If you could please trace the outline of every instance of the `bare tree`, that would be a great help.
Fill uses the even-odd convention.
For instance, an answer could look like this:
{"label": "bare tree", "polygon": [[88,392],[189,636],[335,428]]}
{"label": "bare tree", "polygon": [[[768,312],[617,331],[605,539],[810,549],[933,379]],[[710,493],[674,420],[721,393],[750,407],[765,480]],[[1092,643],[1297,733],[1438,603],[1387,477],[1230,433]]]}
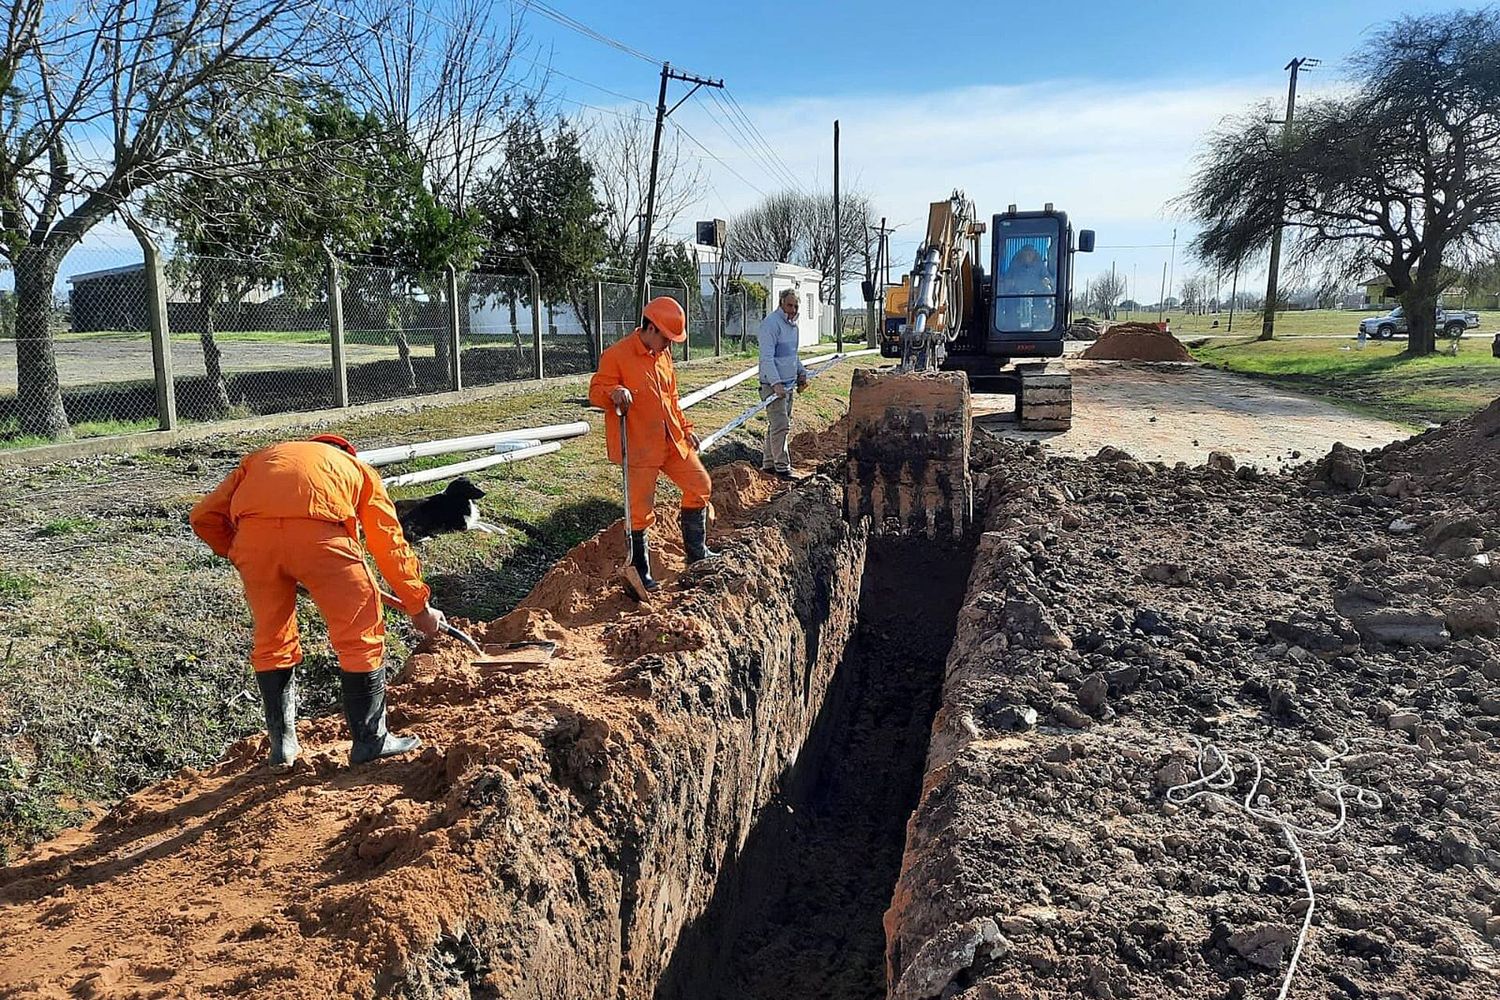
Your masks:
{"label": "bare tree", "polygon": [[[355,24],[368,27],[362,53],[341,63],[344,83],[355,100],[391,129],[420,167],[428,210],[415,213],[411,231],[388,237],[392,280],[391,301],[409,302],[413,282],[432,295],[444,295],[440,274],[445,265],[467,268],[479,254],[483,224],[475,203],[478,187],[501,159],[515,126],[533,110],[546,79],[518,71],[525,46],[521,13],[513,6],[503,16],[486,0],[458,0],[437,16],[424,0],[352,0]],[[393,312],[393,333],[410,385],[415,386],[403,313]],[[433,331],[434,359],[439,370],[448,370],[448,340],[439,329]]]}
{"label": "bare tree", "polygon": [[0,65],[5,101],[0,107],[0,252],[14,269],[17,301],[18,422],[21,433],[60,439],[71,433],[60,390],[50,319],[53,287],[63,256],[100,222],[164,178],[191,172],[206,175],[254,169],[264,164],[210,162],[169,140],[171,124],[190,109],[207,108],[214,114],[235,115],[257,95],[243,87],[215,87],[249,63],[271,65],[288,74],[309,75],[323,71],[341,46],[323,0],[182,0],[169,4],[141,4],[131,0],[103,0],[86,6],[12,0]]}
{"label": "bare tree", "polygon": [[[652,124],[644,119],[615,118],[594,123],[587,131],[586,145],[593,170],[596,195],[604,211],[609,265],[628,271],[633,269],[639,242],[639,222],[645,210],[650,176]],[[688,206],[700,199],[701,164],[683,151],[678,134],[664,133],[660,154],[654,212],[653,233],[663,233],[677,221]]]}
{"label": "bare tree", "polygon": [[1189,314],[1201,314],[1207,311],[1209,300],[1213,291],[1213,282],[1209,276],[1202,274],[1194,274],[1183,278],[1180,288],[1181,301],[1184,311]]}
{"label": "bare tree", "polygon": [[[830,303],[837,288],[864,275],[876,245],[871,224],[872,210],[868,196],[857,192],[841,193],[841,231],[836,242],[832,196],[786,191],[771,195],[755,207],[735,217],[729,224],[729,241],[736,256],[744,260],[762,260],[789,263],[816,269],[821,273],[820,299]],[[835,276],[836,243],[842,241],[843,273]]]}
{"label": "bare tree", "polygon": [[1102,272],[1089,281],[1084,294],[1084,306],[1088,313],[1100,315],[1103,319],[1111,320],[1115,318],[1119,302],[1125,292],[1126,279],[1124,274],[1111,270]]}

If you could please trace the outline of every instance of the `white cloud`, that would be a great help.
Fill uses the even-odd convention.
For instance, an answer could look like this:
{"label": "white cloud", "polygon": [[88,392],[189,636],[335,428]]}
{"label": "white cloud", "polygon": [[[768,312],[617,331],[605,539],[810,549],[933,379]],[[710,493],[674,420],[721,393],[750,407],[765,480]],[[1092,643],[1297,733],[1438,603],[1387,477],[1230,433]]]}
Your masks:
{"label": "white cloud", "polygon": [[[1261,83],[1109,82],[1062,80],[1017,86],[978,86],[940,92],[782,99],[744,107],[804,187],[827,191],[831,186],[832,120],[841,121],[841,167],[844,179],[872,196],[877,211],[905,227],[896,237],[895,262],[899,268],[919,237],[929,202],[946,197],[955,186],[964,189],[985,216],[1011,204],[1034,209],[1049,201],[1067,212],[1077,228],[1095,228],[1102,251],[1077,262],[1081,280],[1115,261],[1159,276],[1169,249],[1115,250],[1123,245],[1169,244],[1175,226],[1179,231],[1178,275],[1187,265],[1179,249],[1191,233],[1167,204],[1186,187],[1201,140],[1224,118],[1262,100],[1276,99]],[[742,147],[732,143],[701,109],[689,104],[677,113],[681,124],[749,181],[769,191],[778,185]],[[710,160],[705,167],[713,182],[696,211],[726,217],[753,204],[760,195]]]}

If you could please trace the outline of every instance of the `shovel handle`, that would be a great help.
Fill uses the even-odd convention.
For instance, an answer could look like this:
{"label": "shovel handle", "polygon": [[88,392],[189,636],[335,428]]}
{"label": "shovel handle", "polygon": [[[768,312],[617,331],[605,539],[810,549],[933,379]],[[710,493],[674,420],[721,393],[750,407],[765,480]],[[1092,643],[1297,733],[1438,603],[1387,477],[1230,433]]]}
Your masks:
{"label": "shovel handle", "polygon": [[[477,654],[483,654],[484,650],[471,636],[454,626],[445,622],[440,629],[444,634],[461,642]],[[383,603],[391,608],[404,611],[403,605],[393,595],[381,589],[379,593]]]}

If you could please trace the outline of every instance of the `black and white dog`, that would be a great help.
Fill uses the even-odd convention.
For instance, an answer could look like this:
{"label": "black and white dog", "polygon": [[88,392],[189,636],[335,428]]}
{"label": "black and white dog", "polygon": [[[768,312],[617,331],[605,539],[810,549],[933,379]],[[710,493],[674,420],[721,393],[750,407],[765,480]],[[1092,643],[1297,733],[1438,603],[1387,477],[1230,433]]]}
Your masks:
{"label": "black and white dog", "polygon": [[471,530],[498,533],[504,530],[481,519],[477,501],[485,496],[485,492],[466,477],[459,477],[451,481],[442,493],[424,498],[397,500],[395,505],[404,533],[408,539],[414,541],[439,534]]}

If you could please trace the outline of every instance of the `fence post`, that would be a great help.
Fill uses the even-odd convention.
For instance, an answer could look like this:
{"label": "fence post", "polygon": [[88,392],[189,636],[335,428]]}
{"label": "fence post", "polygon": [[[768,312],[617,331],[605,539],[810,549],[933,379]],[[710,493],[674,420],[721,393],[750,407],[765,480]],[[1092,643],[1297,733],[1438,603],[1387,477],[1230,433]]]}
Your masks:
{"label": "fence post", "polygon": [[340,271],[337,259],[329,248],[325,247],[327,283],[326,290],[329,306],[328,319],[333,380],[333,401],[335,406],[341,408],[349,406],[349,396],[345,347],[345,332],[342,305]]}
{"label": "fence post", "polygon": [[691,318],[691,294],[688,286],[685,281],[681,286],[684,293],[684,309],[687,335],[683,341],[683,362],[690,360],[691,334],[692,327]]}
{"label": "fence post", "polygon": [[457,391],[462,389],[461,335],[461,316],[459,302],[459,291],[456,270],[451,263],[445,266],[446,287],[449,306],[448,313],[450,368],[449,376],[452,390]]}
{"label": "fence post", "polygon": [[544,376],[541,306],[541,291],[539,275],[527,256],[521,258],[530,278],[530,306],[533,336],[533,377],[540,380]]}
{"label": "fence post", "polygon": [[150,327],[158,424],[161,431],[173,430],[177,425],[175,385],[167,307],[167,283],[159,250],[144,226],[128,214],[124,214],[127,224],[138,240],[143,252],[146,304]]}
{"label": "fence post", "polygon": [[714,277],[711,284],[714,289],[715,314],[714,319],[714,352],[716,358],[722,355],[722,338],[724,322],[723,303],[723,290],[719,279]]}
{"label": "fence post", "polygon": [[603,283],[601,279],[595,279],[593,293],[593,323],[595,342],[595,358],[601,356],[604,349],[603,340]]}

